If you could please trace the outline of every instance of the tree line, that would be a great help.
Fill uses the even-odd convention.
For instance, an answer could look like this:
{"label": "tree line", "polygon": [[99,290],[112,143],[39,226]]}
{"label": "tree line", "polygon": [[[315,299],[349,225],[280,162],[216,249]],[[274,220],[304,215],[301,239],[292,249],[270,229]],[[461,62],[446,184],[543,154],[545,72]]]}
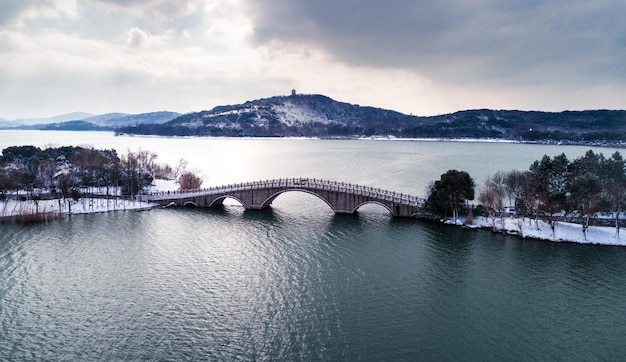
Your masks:
{"label": "tree line", "polygon": [[[610,215],[618,237],[620,225],[619,216],[626,203],[626,163],[621,154],[616,152],[607,158],[601,153],[595,153],[590,149],[583,156],[570,161],[564,153],[550,158],[545,154],[541,160],[534,161],[526,171],[512,170],[507,172],[501,171],[488,177],[478,189],[478,206],[472,210],[472,215],[480,215],[494,218],[503,216],[506,208],[509,212],[521,217],[527,217],[546,220],[551,227],[553,234],[558,221],[567,218],[580,223],[585,234],[592,220],[600,213]],[[427,208],[433,215],[442,216],[458,215],[460,208],[468,212],[467,200],[474,200],[475,184],[467,172],[451,170],[431,185],[427,202]]]}
{"label": "tree line", "polygon": [[119,156],[115,150],[99,149],[75,146],[51,147],[43,149],[33,146],[13,146],[3,149],[0,159],[0,197],[3,202],[11,195],[25,190],[27,199],[38,201],[43,193],[48,193],[53,197],[67,200],[80,198],[85,193],[97,193],[106,197],[113,196],[132,197],[152,184],[154,178],[176,178],[182,189],[199,188],[203,180],[194,172],[187,170],[187,162],[182,159],[175,167],[159,164],[157,154],[149,151],[128,152]]}

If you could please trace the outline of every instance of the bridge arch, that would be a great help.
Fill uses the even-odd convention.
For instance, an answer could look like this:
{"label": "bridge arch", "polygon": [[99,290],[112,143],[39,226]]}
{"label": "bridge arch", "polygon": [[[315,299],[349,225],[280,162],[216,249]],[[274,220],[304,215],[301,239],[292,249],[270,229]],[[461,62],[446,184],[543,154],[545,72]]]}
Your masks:
{"label": "bridge arch", "polygon": [[212,201],[208,206],[209,207],[215,207],[221,205],[223,205],[224,200],[228,199],[232,199],[239,203],[240,204],[246,209],[250,208],[249,207],[248,205],[239,198],[229,194],[230,195],[227,195],[221,196]]}
{"label": "bridge arch", "polygon": [[321,195],[313,191],[305,189],[295,188],[290,188],[292,189],[281,190],[273,194],[264,201],[261,205],[261,209],[269,207],[276,198],[281,195],[286,193],[293,192],[300,192],[312,195],[316,197],[326,203],[330,207],[333,212],[337,212],[336,208],[334,205]]}
{"label": "bridge arch", "polygon": [[184,207],[198,207],[198,204],[196,202],[189,200],[187,202],[186,200],[183,204]]}
{"label": "bridge arch", "polygon": [[391,216],[395,216],[395,214],[393,210],[387,205],[381,202],[371,200],[373,201],[366,201],[356,206],[352,211],[352,213],[356,213],[360,207],[364,206],[369,205],[374,205],[381,206],[390,213]]}

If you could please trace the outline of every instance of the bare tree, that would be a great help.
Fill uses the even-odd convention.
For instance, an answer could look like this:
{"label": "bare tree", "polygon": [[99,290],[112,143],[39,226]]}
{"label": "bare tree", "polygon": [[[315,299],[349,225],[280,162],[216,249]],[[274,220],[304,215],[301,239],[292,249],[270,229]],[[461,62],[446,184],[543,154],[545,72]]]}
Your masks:
{"label": "bare tree", "polygon": [[179,177],[185,172],[186,172],[188,166],[188,162],[184,159],[183,158],[179,159],[175,167],[174,172],[174,178],[178,180]]}
{"label": "bare tree", "polygon": [[587,173],[574,179],[569,187],[569,198],[572,205],[578,212],[581,222],[582,230],[585,240],[587,240],[587,232],[590,222],[590,218],[598,211],[600,203],[601,184],[598,176]]}
{"label": "bare tree", "polygon": [[202,178],[196,173],[191,171],[187,171],[181,174],[178,181],[180,186],[180,190],[184,190],[199,189],[203,182]]}
{"label": "bare tree", "polygon": [[487,210],[489,217],[492,221],[492,227],[495,232],[496,229],[496,217],[500,217],[502,221],[503,211],[503,202],[505,191],[504,180],[505,178],[503,172],[497,172],[496,174],[486,179],[480,192],[478,200]]}

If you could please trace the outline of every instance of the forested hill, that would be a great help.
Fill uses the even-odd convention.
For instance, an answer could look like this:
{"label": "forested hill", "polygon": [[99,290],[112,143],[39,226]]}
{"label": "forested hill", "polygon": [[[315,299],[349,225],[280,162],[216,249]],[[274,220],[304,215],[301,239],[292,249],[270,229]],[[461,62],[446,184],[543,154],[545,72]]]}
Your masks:
{"label": "forested hill", "polygon": [[626,111],[606,110],[551,112],[482,109],[462,111],[450,114],[428,117],[408,115],[394,111],[339,102],[322,95],[292,95],[256,100],[237,105],[219,106],[207,111],[185,114],[163,124],[144,124],[116,129],[117,133],[187,136],[247,136],[256,137],[279,136],[332,137],[351,137],[388,136],[410,138],[491,138],[527,141],[549,141],[571,143],[604,142],[616,144],[626,141]]}
{"label": "forested hill", "polygon": [[596,110],[552,112],[483,109],[462,111],[451,114],[429,117],[425,125],[412,128],[419,137],[487,138],[492,138],[536,142],[558,142],[579,144],[590,143],[601,143],[620,144],[626,142],[626,110]]}

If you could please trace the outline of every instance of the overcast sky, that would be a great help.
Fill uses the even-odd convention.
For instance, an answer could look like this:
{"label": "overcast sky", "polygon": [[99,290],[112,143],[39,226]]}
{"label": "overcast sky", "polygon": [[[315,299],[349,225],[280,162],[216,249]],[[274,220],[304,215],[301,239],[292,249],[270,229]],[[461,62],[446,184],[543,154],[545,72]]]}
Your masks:
{"label": "overcast sky", "polygon": [[136,113],[167,110],[185,113],[277,95],[288,95],[293,87],[300,93],[323,94],[340,101],[386,108],[419,115],[431,115],[476,108],[537,110],[626,109],[626,2],[622,0],[462,0],[89,0],[0,0],[0,117],[9,119],[48,116],[78,111],[96,114],[110,112]]}

